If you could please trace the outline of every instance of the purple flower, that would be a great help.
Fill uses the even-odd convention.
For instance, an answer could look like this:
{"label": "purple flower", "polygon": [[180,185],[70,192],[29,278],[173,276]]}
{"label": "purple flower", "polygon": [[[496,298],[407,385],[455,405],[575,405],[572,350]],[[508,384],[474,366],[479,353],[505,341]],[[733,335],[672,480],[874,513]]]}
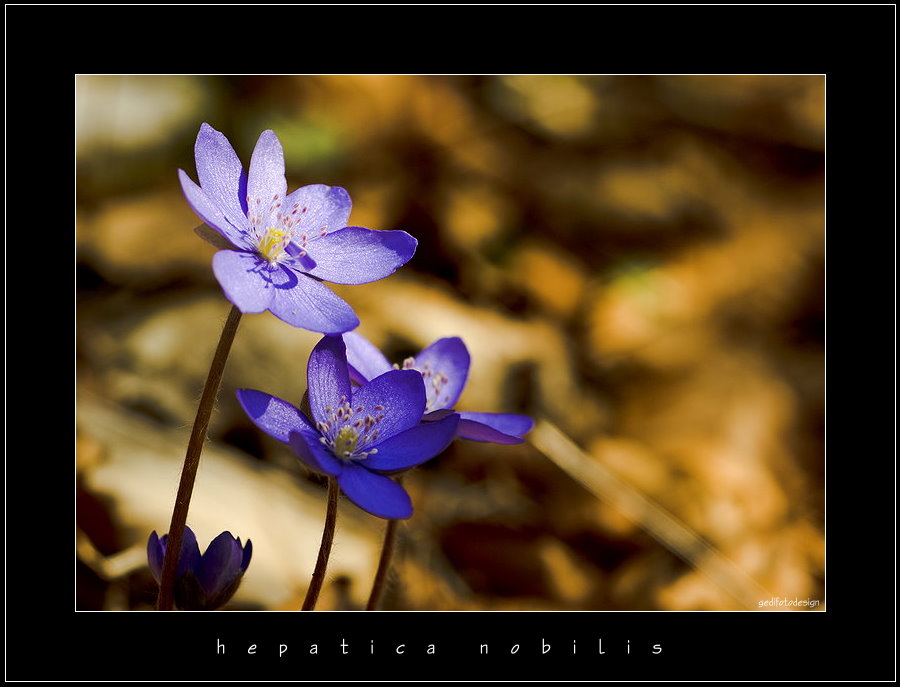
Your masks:
{"label": "purple flower", "polygon": [[221,234],[210,240],[223,249],[213,257],[213,271],[226,296],[242,313],[258,313],[268,310],[293,326],[324,333],[340,333],[355,328],[360,323],[352,308],[322,283],[363,284],[388,276],[412,257],[418,241],[404,231],[379,231],[347,226],[352,203],[346,189],[321,184],[305,186],[287,195],[283,150],[275,133],[267,129],[259,137],[246,175],[239,159],[225,136],[204,122],[194,145],[199,187],[180,169],[179,178],[189,204],[205,223]]}
{"label": "purple flower", "polygon": [[460,417],[452,413],[434,422],[421,424],[426,404],[426,395],[421,375],[412,371],[390,370],[355,388],[351,385],[344,342],[340,336],[325,336],[313,349],[308,362],[308,395],[311,420],[292,404],[260,391],[243,389],[236,392],[241,405],[258,427],[275,438],[290,445],[299,458],[312,470],[334,477],[347,497],[361,508],[378,517],[393,519],[409,518],[413,511],[409,495],[397,482],[384,475],[413,467],[439,454],[453,440]]}
{"label": "purple flower", "polygon": [[[178,563],[174,593],[176,605],[185,610],[215,610],[229,601],[236,591],[252,557],[252,544],[249,539],[244,546],[227,531],[217,536],[201,556],[195,535],[189,527],[185,527],[181,553]],[[148,539],[148,562],[152,574],[158,585],[161,581],[168,534],[160,538],[154,530]]]}
{"label": "purple flower", "polygon": [[[421,373],[425,382],[427,397],[425,422],[440,418],[453,408],[462,392],[467,379],[470,363],[470,355],[463,341],[457,337],[439,339],[424,349],[414,357],[403,360],[403,370],[415,370]],[[461,417],[456,434],[460,437],[477,441],[504,444],[522,443],[524,435],[534,427],[534,420],[529,416],[512,414],[464,412],[456,411]],[[361,383],[398,366],[390,363],[379,349],[358,333],[348,332],[342,336],[347,346],[347,355],[351,377]]]}

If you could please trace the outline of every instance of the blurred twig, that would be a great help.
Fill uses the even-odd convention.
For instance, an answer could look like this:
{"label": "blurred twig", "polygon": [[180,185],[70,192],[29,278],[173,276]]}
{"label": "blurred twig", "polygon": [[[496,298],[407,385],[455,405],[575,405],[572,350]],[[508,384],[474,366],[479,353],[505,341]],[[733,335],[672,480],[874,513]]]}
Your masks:
{"label": "blurred twig", "polygon": [[758,609],[758,600],[772,598],[773,594],[764,589],[754,578],[669,512],[587,455],[552,423],[541,419],[528,437],[533,445],[556,464],[600,499],[608,503],[647,532],[679,557],[702,573],[747,608]]}
{"label": "blurred twig", "polygon": [[111,556],[105,556],[99,552],[84,532],[79,529],[76,532],[76,550],[78,558],[94,571],[100,578],[106,581],[112,581],[126,576],[147,565],[147,556],[146,545],[139,543],[129,547]]}

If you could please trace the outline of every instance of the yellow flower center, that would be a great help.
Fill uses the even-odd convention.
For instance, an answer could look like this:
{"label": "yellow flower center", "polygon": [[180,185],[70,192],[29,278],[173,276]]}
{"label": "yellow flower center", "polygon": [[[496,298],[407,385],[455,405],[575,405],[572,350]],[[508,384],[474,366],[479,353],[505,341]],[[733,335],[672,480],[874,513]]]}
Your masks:
{"label": "yellow flower center", "polygon": [[284,248],[289,238],[288,232],[283,229],[273,226],[268,228],[259,240],[257,249],[260,255],[270,263],[275,263],[284,252]]}
{"label": "yellow flower center", "polygon": [[344,425],[339,431],[337,435],[334,439],[334,452],[336,456],[348,459],[355,453],[359,436],[357,432],[353,427]]}

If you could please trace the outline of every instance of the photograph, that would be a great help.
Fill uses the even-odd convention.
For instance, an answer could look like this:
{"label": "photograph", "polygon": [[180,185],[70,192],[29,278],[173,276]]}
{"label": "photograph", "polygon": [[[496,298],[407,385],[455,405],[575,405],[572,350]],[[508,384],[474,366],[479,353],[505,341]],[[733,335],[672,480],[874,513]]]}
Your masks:
{"label": "photograph", "polygon": [[[76,78],[76,324],[77,610],[95,611],[208,610],[255,611],[824,611],[824,75],[328,75],[270,76],[84,75]],[[183,552],[161,597],[166,542],[174,524]]]}

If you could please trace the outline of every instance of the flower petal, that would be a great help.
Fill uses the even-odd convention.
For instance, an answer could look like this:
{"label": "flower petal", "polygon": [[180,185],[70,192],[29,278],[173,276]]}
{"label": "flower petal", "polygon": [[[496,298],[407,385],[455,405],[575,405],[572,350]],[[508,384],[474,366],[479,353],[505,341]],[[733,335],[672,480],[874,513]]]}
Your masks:
{"label": "flower petal", "polygon": [[213,258],[213,271],[228,300],[244,313],[259,313],[269,308],[275,295],[275,291],[267,265],[257,256],[251,253],[240,251],[223,250],[216,253]]}
{"label": "flower petal", "polygon": [[347,226],[351,209],[351,200],[347,191],[342,187],[314,184],[299,188],[286,197],[284,205],[285,215],[290,219],[292,228],[298,238],[305,237],[306,241],[313,242],[330,232],[342,229]]}
{"label": "flower petal", "polygon": [[347,359],[350,369],[351,378],[362,384],[392,369],[392,365],[376,346],[364,337],[356,332],[348,332],[342,335],[346,345]]}
{"label": "flower petal", "polygon": [[209,198],[213,201],[231,223],[238,227],[246,228],[248,224],[246,214],[247,177],[236,153],[226,137],[205,122],[200,128],[195,145],[195,158],[200,185]]}
{"label": "flower petal", "polygon": [[157,583],[160,584],[161,580],[164,561],[164,548],[155,530],[154,530],[148,539],[147,551],[148,563],[151,573]]}
{"label": "flower petal", "polygon": [[212,596],[228,586],[237,576],[243,572],[241,566],[243,555],[240,545],[230,532],[225,531],[218,535],[209,545],[203,555],[197,573],[197,578],[206,594]]}
{"label": "flower petal", "polygon": [[217,231],[232,243],[239,247],[249,246],[242,229],[246,224],[237,226],[233,225],[226,217],[221,210],[208,196],[183,170],[179,169],[178,173],[180,182],[187,201],[195,213],[208,225]]}
{"label": "flower petal", "polygon": [[425,401],[425,392],[421,375],[415,370],[392,370],[377,377],[353,392],[353,409],[363,407],[361,415],[371,415],[376,419],[379,439],[372,442],[371,446],[375,447],[385,440],[418,424],[423,416]]}
{"label": "flower petal", "polygon": [[307,367],[307,376],[310,411],[316,422],[327,422],[331,414],[339,408],[343,403],[350,402],[352,397],[350,380],[347,368],[345,345],[341,336],[324,336],[315,346],[309,357]]}
{"label": "flower petal", "polygon": [[317,265],[309,274],[326,281],[342,284],[363,284],[381,279],[391,274],[411,259],[416,250],[417,240],[404,231],[376,231],[360,227],[345,227],[318,240],[308,248]]}
{"label": "flower petal", "polygon": [[273,282],[276,286],[269,309],[278,317],[292,326],[326,334],[339,334],[357,327],[360,321],[350,306],[323,284],[307,276],[283,267],[273,273]]}
{"label": "flower petal", "polygon": [[457,432],[458,436],[477,441],[505,444],[516,444],[524,442],[522,437],[534,427],[534,420],[530,416],[511,414],[460,412],[461,419]]}
{"label": "flower petal", "polygon": [[239,402],[246,413],[259,428],[271,436],[288,444],[291,432],[306,431],[315,432],[310,422],[297,407],[279,398],[260,391],[249,389],[239,389],[236,393]]}
{"label": "flower petal", "polygon": [[[248,567],[251,560],[252,554],[252,542],[249,538],[243,548],[241,567],[242,571],[246,571]],[[238,544],[240,544],[240,538],[238,538]]]}
{"label": "flower petal", "polygon": [[402,487],[391,479],[368,470],[354,463],[348,463],[337,480],[342,490],[352,502],[364,510],[376,516],[389,519],[404,519],[412,516],[413,510],[410,497]]}
{"label": "flower petal", "polygon": [[[247,187],[248,201],[248,214],[257,214],[260,218],[260,223],[264,228],[273,224],[272,217],[283,207],[287,186],[285,176],[284,158],[282,145],[272,130],[264,130],[260,136],[252,154]],[[276,208],[275,204],[281,202],[281,207]]]}
{"label": "flower petal", "polygon": [[[196,570],[201,557],[195,534],[193,532],[190,527],[185,526],[182,541],[181,551],[176,572],[176,580],[181,577],[189,570]],[[159,541],[159,548],[163,557],[165,557],[169,535],[165,534]],[[161,579],[164,561],[160,559],[159,564],[159,574]]]}
{"label": "flower petal", "polygon": [[180,576],[189,570],[196,570],[199,564],[201,556],[195,533],[187,526],[185,526],[182,542],[182,549],[177,572],[177,575]]}
{"label": "flower petal", "polygon": [[458,415],[454,414],[438,421],[421,423],[384,441],[378,445],[378,452],[367,457],[362,464],[367,468],[373,470],[392,471],[410,468],[434,457],[443,451],[451,443],[455,436],[459,419]]}
{"label": "flower petal", "polygon": [[429,411],[454,407],[465,385],[470,365],[470,355],[463,341],[458,337],[438,339],[415,356],[415,367],[422,372],[425,383]]}
{"label": "flower petal", "polygon": [[291,433],[289,442],[291,447],[300,460],[311,469],[316,472],[333,476],[341,474],[344,468],[344,463],[334,456],[335,455],[318,440],[322,437],[318,432],[305,431]]}
{"label": "flower petal", "polygon": [[308,272],[316,267],[316,263],[309,255],[306,250],[302,249],[295,242],[290,242],[285,246],[285,250],[289,255],[293,257],[303,271]]}

